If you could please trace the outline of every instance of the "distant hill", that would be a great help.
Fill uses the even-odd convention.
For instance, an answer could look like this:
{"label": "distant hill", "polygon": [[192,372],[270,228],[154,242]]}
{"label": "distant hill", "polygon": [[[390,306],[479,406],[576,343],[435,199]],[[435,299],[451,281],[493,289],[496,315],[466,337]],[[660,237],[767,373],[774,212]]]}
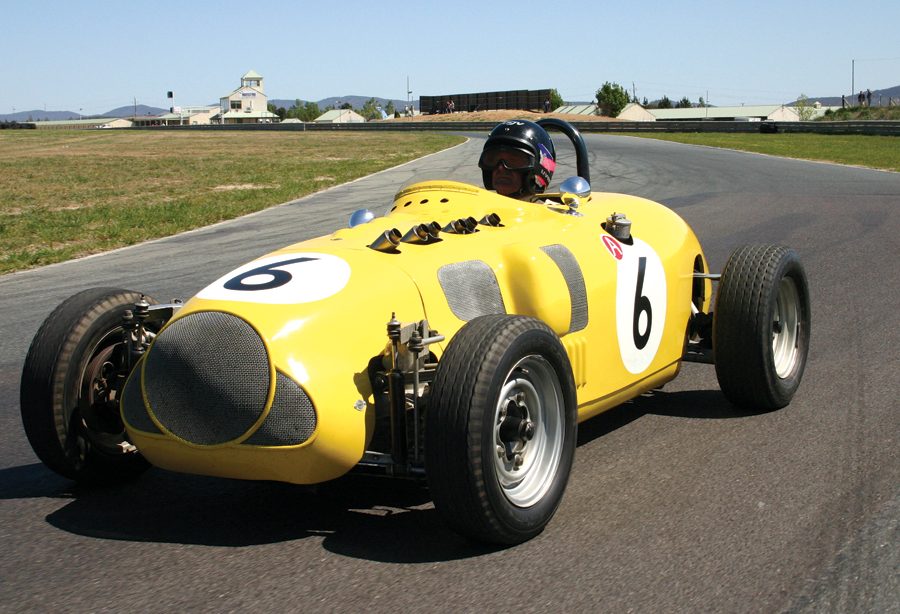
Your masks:
{"label": "distant hill", "polygon": [[139,116],[150,115],[159,115],[169,110],[145,105],[118,107],[101,115],[83,115],[76,112],[66,111],[50,111],[38,110],[22,111],[11,114],[0,115],[0,121],[32,122],[37,121],[58,121],[76,119],[86,119],[104,117],[132,117],[135,113]]}
{"label": "distant hill", "polygon": [[109,111],[104,114],[105,117],[110,117],[129,118],[133,116],[159,115],[168,112],[168,109],[153,107],[145,105],[129,106],[123,106]]}

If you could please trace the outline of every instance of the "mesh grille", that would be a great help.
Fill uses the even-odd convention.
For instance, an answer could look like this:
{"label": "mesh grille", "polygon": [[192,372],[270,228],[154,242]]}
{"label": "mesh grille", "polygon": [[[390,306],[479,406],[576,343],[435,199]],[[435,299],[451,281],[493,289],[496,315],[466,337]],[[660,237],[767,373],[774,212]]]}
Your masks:
{"label": "mesh grille", "polygon": [[317,418],[311,400],[299,385],[279,371],[276,377],[276,389],[272,407],[266,419],[257,431],[243,443],[251,445],[274,446],[285,446],[301,444],[309,438],[315,430]]}
{"label": "mesh grille", "polygon": [[127,382],[123,392],[121,407],[122,414],[127,423],[137,430],[150,433],[160,433],[158,427],[153,423],[148,414],[144,405],[140,385],[140,369],[142,363],[138,363]]}
{"label": "mesh grille", "polygon": [[267,350],[258,334],[242,319],[221,312],[197,312],[175,321],[159,335],[147,357],[144,372],[144,389],[151,409],[161,424],[173,434],[187,441],[201,445],[212,445],[234,440],[247,432],[264,411],[271,380]]}
{"label": "mesh grille", "polygon": [[489,314],[507,313],[494,272],[485,262],[474,260],[442,266],[438,272],[438,278],[449,305],[455,316],[461,320],[468,321],[476,317]]}
{"label": "mesh grille", "polygon": [[557,244],[540,248],[551,258],[561,271],[568,287],[571,301],[571,314],[569,332],[573,332],[584,329],[588,323],[588,309],[585,285],[582,272],[578,263],[571,251],[563,245]]}

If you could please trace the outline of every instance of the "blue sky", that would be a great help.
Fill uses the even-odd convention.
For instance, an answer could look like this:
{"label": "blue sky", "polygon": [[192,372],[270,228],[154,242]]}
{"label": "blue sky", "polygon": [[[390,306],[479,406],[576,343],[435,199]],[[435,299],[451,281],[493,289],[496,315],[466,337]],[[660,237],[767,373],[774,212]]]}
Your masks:
{"label": "blue sky", "polygon": [[354,0],[309,3],[236,1],[150,2],[144,3],[48,0],[41,2],[4,2],[0,14],[3,25],[0,46],[5,68],[0,114],[37,109],[98,113],[133,103],[168,108],[167,90],[173,90],[177,105],[211,104],[237,87],[242,75],[252,69],[263,75],[269,98],[317,100],[330,96],[360,95],[406,100],[407,76],[413,96],[515,89],[556,88],[566,101],[590,100],[605,81],[618,82],[641,97],[704,98],[716,105],[779,103],[806,96],[851,94],[851,60],[855,60],[855,89],[878,89],[900,85],[900,3],[896,0],[871,0],[855,11],[850,3],[833,0],[728,2],[674,0],[666,2],[530,1],[358,2]]}

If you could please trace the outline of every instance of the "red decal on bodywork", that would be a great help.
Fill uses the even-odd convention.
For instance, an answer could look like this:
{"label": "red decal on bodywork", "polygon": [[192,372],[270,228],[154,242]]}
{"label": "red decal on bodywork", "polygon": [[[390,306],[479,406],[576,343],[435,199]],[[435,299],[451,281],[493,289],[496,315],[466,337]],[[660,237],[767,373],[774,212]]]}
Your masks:
{"label": "red decal on bodywork", "polygon": [[621,246],[616,239],[608,235],[602,236],[602,240],[605,246],[612,256],[616,258],[617,260],[621,260],[623,256],[623,251]]}

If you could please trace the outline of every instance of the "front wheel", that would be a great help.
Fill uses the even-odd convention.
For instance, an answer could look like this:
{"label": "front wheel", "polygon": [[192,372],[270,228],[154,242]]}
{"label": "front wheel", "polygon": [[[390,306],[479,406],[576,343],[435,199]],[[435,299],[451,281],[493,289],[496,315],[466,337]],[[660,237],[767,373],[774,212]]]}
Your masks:
{"label": "front wheel", "polygon": [[82,483],[114,483],[129,479],[144,471],[149,465],[127,439],[119,411],[119,395],[127,375],[124,338],[123,314],[143,298],[140,293],[112,288],[93,288],[75,295],[66,300],[47,317],[32,342],[23,367],[20,398],[22,419],[27,438],[38,457],[51,469],[64,476]]}
{"label": "front wheel", "polygon": [[542,322],[521,316],[489,315],[473,319],[456,334],[439,363],[428,408],[426,426],[426,473],[435,506],[448,524],[458,532],[476,540],[502,544],[517,544],[538,535],[556,512],[566,486],[574,455],[576,436],[576,394],[568,357],[557,335]]}
{"label": "front wheel", "polygon": [[723,271],[714,308],[713,337],[716,373],[723,393],[733,404],[746,409],[775,409],[783,407],[790,402],[799,385],[805,368],[810,338],[810,301],[806,275],[797,254],[787,247],[768,245],[752,245],[739,248],[731,255]]}

